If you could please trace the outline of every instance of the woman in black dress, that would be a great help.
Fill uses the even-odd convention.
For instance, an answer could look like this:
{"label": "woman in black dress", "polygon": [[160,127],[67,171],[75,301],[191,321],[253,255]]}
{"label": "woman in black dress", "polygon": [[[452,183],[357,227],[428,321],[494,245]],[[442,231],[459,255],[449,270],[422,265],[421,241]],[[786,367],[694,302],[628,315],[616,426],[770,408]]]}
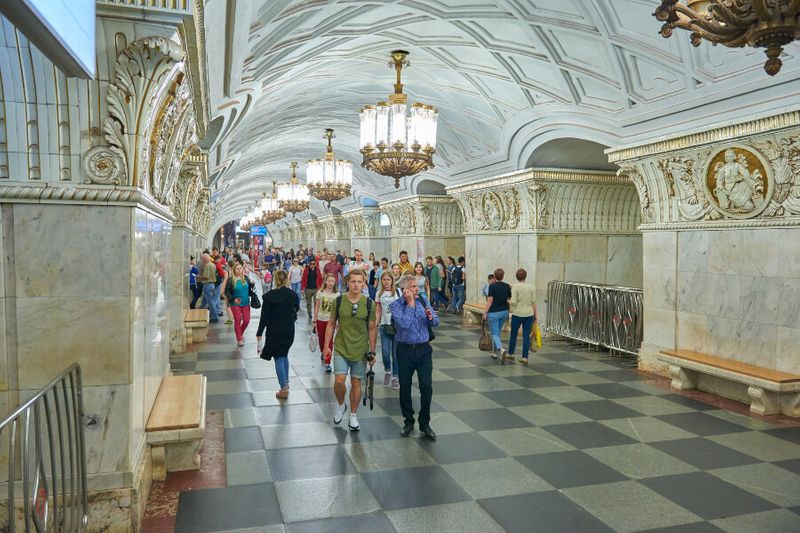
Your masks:
{"label": "woman in black dress", "polygon": [[264,297],[257,334],[258,346],[261,347],[261,336],[266,328],[267,335],[263,350],[260,350],[260,358],[267,360],[274,359],[276,371],[281,389],[276,394],[277,399],[287,399],[289,392],[288,376],[289,370],[288,353],[294,341],[295,323],[299,309],[299,304],[296,294],[288,287],[289,279],[286,271],[281,270],[275,272],[273,279],[273,288]]}

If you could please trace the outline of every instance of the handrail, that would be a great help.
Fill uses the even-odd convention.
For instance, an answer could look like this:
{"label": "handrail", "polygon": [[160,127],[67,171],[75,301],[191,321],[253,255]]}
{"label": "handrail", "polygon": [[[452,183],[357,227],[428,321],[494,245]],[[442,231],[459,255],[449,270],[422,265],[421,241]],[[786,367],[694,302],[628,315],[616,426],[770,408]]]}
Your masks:
{"label": "handrail", "polygon": [[641,345],[643,329],[643,289],[616,286],[554,280],[548,283],[548,310],[545,331],[559,336],[576,340],[598,346],[602,346],[618,352],[636,355]]}
{"label": "handrail", "polygon": [[[19,529],[26,532],[83,532],[88,522],[88,497],[84,432],[81,370],[79,364],[73,364],[49,382],[46,386],[0,421],[0,452],[8,458],[5,488],[7,492],[7,524],[0,524],[0,529],[14,533]],[[22,493],[22,517],[18,516],[16,509],[20,504],[17,500],[18,490]],[[3,438],[6,428],[10,428],[7,439]]]}

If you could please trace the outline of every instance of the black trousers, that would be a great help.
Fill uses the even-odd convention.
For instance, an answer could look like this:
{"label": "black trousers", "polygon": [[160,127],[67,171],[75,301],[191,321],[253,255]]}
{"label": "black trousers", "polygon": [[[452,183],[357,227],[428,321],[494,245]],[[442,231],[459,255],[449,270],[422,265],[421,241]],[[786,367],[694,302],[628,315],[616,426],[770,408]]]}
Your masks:
{"label": "black trousers", "polygon": [[411,394],[413,374],[417,371],[421,398],[418,420],[420,429],[428,426],[430,422],[430,409],[432,397],[432,349],[429,343],[413,345],[397,343],[397,351],[400,391],[399,397],[402,414],[406,424],[414,425],[414,410],[412,405]]}

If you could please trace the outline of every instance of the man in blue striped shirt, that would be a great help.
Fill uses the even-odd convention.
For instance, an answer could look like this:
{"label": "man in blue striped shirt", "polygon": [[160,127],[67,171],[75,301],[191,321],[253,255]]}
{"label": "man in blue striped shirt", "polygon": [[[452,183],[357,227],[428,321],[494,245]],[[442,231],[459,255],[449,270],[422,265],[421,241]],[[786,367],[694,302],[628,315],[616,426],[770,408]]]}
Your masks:
{"label": "man in blue striped shirt", "polygon": [[436,440],[436,435],[430,426],[430,408],[432,397],[432,349],[430,343],[429,326],[439,326],[439,318],[435,311],[418,296],[419,286],[413,275],[404,275],[399,279],[398,284],[403,296],[390,304],[392,319],[396,333],[398,369],[399,373],[400,393],[399,397],[402,414],[405,420],[401,435],[405,437],[409,436],[414,427],[414,412],[411,399],[412,378],[415,371],[417,372],[421,397],[418,421],[420,431],[430,440]]}

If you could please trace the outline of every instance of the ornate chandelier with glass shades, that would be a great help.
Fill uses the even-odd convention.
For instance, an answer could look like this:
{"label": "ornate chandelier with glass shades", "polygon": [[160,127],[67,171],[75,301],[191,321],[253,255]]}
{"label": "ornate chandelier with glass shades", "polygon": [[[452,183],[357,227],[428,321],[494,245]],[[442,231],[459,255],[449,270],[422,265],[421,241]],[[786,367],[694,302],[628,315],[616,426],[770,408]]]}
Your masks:
{"label": "ornate chandelier with glass shades", "polygon": [[407,110],[407,95],[403,93],[401,78],[402,67],[411,65],[406,59],[408,51],[396,50],[390,53],[392,58],[389,64],[395,68],[396,74],[395,92],[385,101],[378,102],[375,106],[367,105],[360,111],[360,150],[363,156],[362,167],[382,175],[393,177],[395,181],[395,188],[399,188],[400,178],[417,174],[433,167],[433,155],[435,151],[438,112],[433,106],[416,102]]}
{"label": "ornate chandelier with glass shades", "polygon": [[257,223],[260,216],[260,210],[258,201],[256,201],[254,206],[240,221],[240,228],[244,231],[249,231],[252,225]]}
{"label": "ornate chandelier with glass shades", "polygon": [[332,139],[334,135],[334,129],[326,129],[324,136],[327,140],[327,148],[324,160],[308,160],[307,165],[307,185],[310,195],[318,200],[326,202],[329,208],[332,201],[340,200],[350,195],[352,186],[352,163],[347,160],[335,160],[332,144]]}
{"label": "ornate chandelier with glass shades", "polygon": [[778,74],[782,66],[780,58],[784,45],[800,38],[800,0],[686,0],[682,2],[675,0],[662,0],[653,15],[664,24],[659,33],[665,37],[670,37],[674,28],[681,28],[691,31],[690,39],[693,46],[699,46],[704,39],[715,45],[721,44],[727,47],[736,48],[748,45],[752,47],[766,48],[765,53],[768,58],[764,66],[766,72],[770,75]]}
{"label": "ornate chandelier with glass shades", "polygon": [[261,204],[261,209],[262,213],[261,218],[264,225],[270,224],[284,217],[286,214],[278,202],[277,195],[276,181],[273,181],[273,189],[271,197],[267,197],[265,192]]}
{"label": "ornate chandelier with glass shades", "polygon": [[307,209],[310,204],[310,196],[308,187],[298,181],[296,174],[297,162],[291,162],[292,176],[290,182],[279,185],[278,192],[278,202],[281,208],[286,212],[290,212],[294,215]]}

